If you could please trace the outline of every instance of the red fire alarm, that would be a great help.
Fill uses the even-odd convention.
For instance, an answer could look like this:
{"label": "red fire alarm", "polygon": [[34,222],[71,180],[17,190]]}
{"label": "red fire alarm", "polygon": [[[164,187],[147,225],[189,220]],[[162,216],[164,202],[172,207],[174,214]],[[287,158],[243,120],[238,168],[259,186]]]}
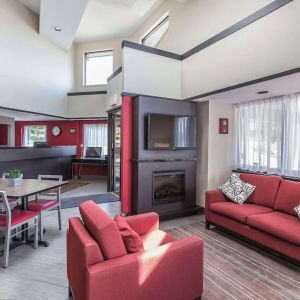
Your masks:
{"label": "red fire alarm", "polygon": [[219,134],[228,134],[229,123],[229,119],[227,118],[219,118]]}

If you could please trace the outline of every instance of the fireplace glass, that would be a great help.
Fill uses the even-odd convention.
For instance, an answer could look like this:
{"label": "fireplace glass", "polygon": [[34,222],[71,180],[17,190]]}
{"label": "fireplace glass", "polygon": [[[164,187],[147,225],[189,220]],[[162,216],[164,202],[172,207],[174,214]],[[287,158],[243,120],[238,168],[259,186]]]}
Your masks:
{"label": "fireplace glass", "polygon": [[172,170],[167,172],[154,172],[153,177],[153,204],[156,205],[174,202],[180,201],[184,201],[185,195],[185,173],[178,171],[173,172]]}

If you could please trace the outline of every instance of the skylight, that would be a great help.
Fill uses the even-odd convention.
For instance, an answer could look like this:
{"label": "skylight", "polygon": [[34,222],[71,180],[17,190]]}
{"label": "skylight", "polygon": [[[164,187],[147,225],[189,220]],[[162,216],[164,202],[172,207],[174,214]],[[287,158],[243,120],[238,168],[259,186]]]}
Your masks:
{"label": "skylight", "polygon": [[165,18],[160,22],[148,33],[142,38],[142,44],[146,46],[152,47],[156,47],[159,43],[168,29],[169,27],[169,16],[168,16]]}

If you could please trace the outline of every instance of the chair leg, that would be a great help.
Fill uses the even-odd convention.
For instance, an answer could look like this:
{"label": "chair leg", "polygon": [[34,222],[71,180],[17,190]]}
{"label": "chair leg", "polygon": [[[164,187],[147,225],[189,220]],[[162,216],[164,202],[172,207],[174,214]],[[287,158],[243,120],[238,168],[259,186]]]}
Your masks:
{"label": "chair leg", "polygon": [[39,240],[42,241],[43,241],[43,226],[42,213],[40,212],[38,220],[38,224]]}
{"label": "chair leg", "polygon": [[206,229],[209,230],[210,228],[210,224],[207,220],[206,222]]}
{"label": "chair leg", "polygon": [[62,225],[61,212],[61,208],[59,204],[58,209],[58,218],[59,230],[62,230]]}
{"label": "chair leg", "polygon": [[34,221],[34,226],[35,224],[34,229],[35,230],[34,237],[34,249],[37,249],[38,247],[38,230],[39,230],[38,226],[38,222],[39,218],[37,216]]}
{"label": "chair leg", "polygon": [[3,268],[7,268],[8,267],[9,255],[10,238],[10,230],[8,227],[5,232],[5,236],[4,249]]}

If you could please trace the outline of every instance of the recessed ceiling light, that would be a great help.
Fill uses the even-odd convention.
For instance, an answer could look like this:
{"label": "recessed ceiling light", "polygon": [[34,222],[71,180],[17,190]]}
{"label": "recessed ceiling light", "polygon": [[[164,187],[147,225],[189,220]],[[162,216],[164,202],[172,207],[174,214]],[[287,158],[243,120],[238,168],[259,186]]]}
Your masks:
{"label": "recessed ceiling light", "polygon": [[54,27],[54,30],[58,32],[62,31],[62,28],[60,27]]}
{"label": "recessed ceiling light", "polygon": [[257,94],[266,94],[270,92],[268,91],[264,90],[262,91],[258,91]]}

